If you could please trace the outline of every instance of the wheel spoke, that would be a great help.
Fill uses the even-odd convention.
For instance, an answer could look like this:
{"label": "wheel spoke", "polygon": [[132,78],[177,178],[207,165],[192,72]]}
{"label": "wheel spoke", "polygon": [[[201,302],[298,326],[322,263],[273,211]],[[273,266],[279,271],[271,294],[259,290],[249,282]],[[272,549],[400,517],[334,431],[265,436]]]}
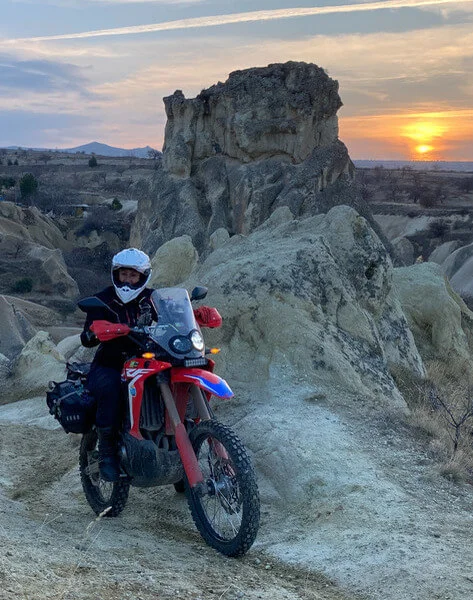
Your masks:
{"label": "wheel spoke", "polygon": [[124,508],[128,497],[129,485],[129,481],[121,481],[114,483],[104,481],[100,476],[97,446],[97,435],[95,429],[89,433],[84,435],[81,442],[80,455],[79,459],[81,479],[82,485],[87,501],[96,514],[102,514],[105,509],[110,508],[107,517],[117,516]]}
{"label": "wheel spoke", "polygon": [[237,535],[241,526],[242,516],[242,509],[241,504],[238,500],[239,496],[238,482],[235,473],[235,468],[223,444],[214,438],[210,437],[202,445],[199,460],[204,477],[207,481],[210,490],[203,503],[203,509],[210,524],[217,535],[224,540],[231,540]]}

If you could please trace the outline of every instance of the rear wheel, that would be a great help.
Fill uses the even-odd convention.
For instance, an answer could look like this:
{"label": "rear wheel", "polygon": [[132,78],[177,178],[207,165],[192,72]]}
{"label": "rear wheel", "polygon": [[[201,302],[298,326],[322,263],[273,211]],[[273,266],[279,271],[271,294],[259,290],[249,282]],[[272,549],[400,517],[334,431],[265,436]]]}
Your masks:
{"label": "rear wheel", "polygon": [[81,481],[86,498],[93,511],[99,515],[109,508],[104,516],[115,517],[122,511],[126,504],[128,498],[130,483],[125,479],[121,479],[117,482],[113,483],[105,481],[100,477],[98,455],[98,438],[96,430],[94,429],[82,437],[80,448],[80,456],[79,461]]}
{"label": "rear wheel", "polygon": [[230,428],[214,420],[200,422],[189,434],[204,480],[203,486],[191,489],[186,480],[186,494],[193,519],[198,530],[208,544],[225,555],[234,557],[243,555],[247,552],[255,540],[259,525],[260,509],[259,495],[254,471],[246,451],[240,440]]}

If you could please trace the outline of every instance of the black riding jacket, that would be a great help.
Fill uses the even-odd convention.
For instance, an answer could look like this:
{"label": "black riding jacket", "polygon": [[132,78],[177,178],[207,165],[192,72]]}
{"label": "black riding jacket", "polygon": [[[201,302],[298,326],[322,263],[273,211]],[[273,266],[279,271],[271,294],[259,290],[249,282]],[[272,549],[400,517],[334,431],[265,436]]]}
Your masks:
{"label": "black riding jacket", "polygon": [[94,309],[88,312],[81,338],[81,343],[86,347],[92,347],[100,344],[93,360],[93,364],[121,370],[126,359],[136,353],[138,349],[137,345],[125,336],[108,341],[100,343],[90,330],[91,323],[96,320],[105,320],[115,323],[121,323],[136,327],[139,318],[145,314],[149,315],[152,320],[157,321],[157,315],[154,307],[150,300],[153,290],[148,288],[144,289],[137,298],[125,304],[118,298],[113,285],[94,295],[113,310],[117,317],[104,308]]}

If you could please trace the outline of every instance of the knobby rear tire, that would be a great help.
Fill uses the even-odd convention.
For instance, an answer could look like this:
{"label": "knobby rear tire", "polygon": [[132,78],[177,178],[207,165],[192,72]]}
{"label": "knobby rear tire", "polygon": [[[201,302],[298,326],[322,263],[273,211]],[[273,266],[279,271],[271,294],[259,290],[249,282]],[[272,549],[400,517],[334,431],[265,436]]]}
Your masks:
{"label": "knobby rear tire", "polygon": [[100,478],[98,462],[98,438],[96,430],[94,429],[82,437],[80,448],[79,464],[82,487],[88,503],[92,509],[97,515],[101,515],[107,508],[111,508],[102,516],[113,517],[118,515],[125,507],[128,497],[130,485],[126,479],[121,479],[117,482],[113,483],[107,482]]}
{"label": "knobby rear tire", "polygon": [[[186,478],[186,494],[190,510],[197,529],[207,544],[226,556],[237,557],[246,553],[252,545],[258,532],[260,515],[260,499],[255,474],[248,455],[243,445],[235,433],[228,427],[214,420],[200,422],[190,433],[190,439],[204,477],[204,493],[190,487]],[[229,458],[222,459],[216,446],[216,441],[223,446]]]}

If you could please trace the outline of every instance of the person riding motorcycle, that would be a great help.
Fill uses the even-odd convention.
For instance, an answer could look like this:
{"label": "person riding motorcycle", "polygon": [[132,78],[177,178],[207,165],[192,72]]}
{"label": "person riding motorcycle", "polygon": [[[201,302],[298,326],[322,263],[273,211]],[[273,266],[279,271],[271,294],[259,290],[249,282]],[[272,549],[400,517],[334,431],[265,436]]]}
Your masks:
{"label": "person riding motorcycle", "polygon": [[[128,337],[119,337],[112,340],[100,343],[93,360],[87,382],[87,387],[97,402],[96,425],[99,441],[99,468],[102,479],[113,482],[118,480],[120,474],[119,463],[117,454],[118,436],[123,417],[124,408],[121,391],[121,371],[125,360],[136,352],[137,346]],[[95,309],[88,313],[81,336],[82,345],[89,348],[98,345],[99,341],[89,328],[94,320],[103,320],[126,324],[130,326],[145,325],[157,320],[156,310],[150,300],[153,289],[145,287],[151,278],[151,264],[148,255],[134,247],[120,251],[113,257],[111,269],[112,285],[94,295],[104,302],[112,312],[104,308]]]}

